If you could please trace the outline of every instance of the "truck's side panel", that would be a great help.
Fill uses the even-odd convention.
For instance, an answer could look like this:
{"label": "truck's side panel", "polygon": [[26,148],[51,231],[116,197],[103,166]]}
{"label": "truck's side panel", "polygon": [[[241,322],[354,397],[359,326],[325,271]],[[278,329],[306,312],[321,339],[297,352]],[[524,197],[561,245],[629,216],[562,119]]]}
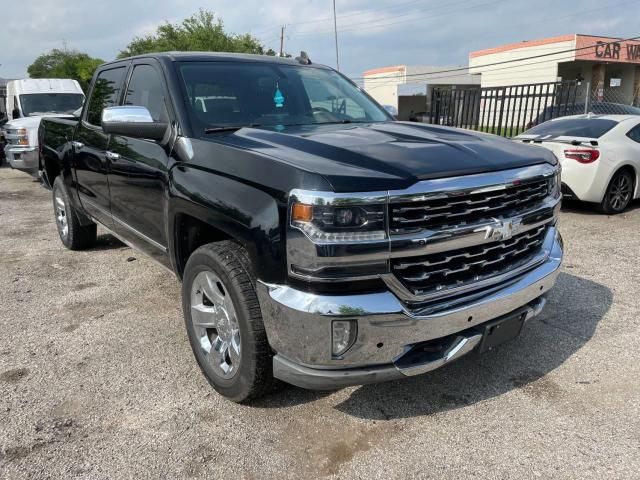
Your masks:
{"label": "truck's side panel", "polygon": [[108,151],[115,155],[109,162],[109,185],[111,196],[111,210],[114,220],[114,228],[125,237],[144,235],[157,248],[166,250],[167,244],[166,217],[168,170],[169,159],[166,146],[162,146],[155,142],[114,135]]}
{"label": "truck's side panel", "polygon": [[85,105],[74,139],[74,164],[78,190],[80,201],[87,212],[109,228],[113,228],[113,222],[111,216],[110,194],[107,174],[109,166],[106,154],[109,146],[110,136],[101,129],[101,116],[103,108],[118,104],[121,94],[122,85],[128,68],[128,64],[123,64],[115,67],[99,70],[94,77],[89,98]]}
{"label": "truck's side panel", "polygon": [[[43,174],[43,180],[47,187],[51,188],[56,177],[61,174],[67,186],[73,206],[78,212],[83,212],[77,194],[77,186],[73,169],[73,160],[74,152],[72,143],[78,123],[77,119],[51,118],[44,117],[41,121],[38,134],[41,151],[40,156],[40,168]],[[83,215],[79,215],[80,223],[85,224],[91,222],[89,218]]]}
{"label": "truck's side panel", "polygon": [[[113,135],[109,147],[109,170],[108,175],[111,198],[111,210],[116,231],[136,245],[142,244],[142,248],[163,263],[168,264],[167,247],[167,201],[169,157],[175,136],[175,129],[171,127],[166,130],[165,139],[158,141],[129,137],[121,135]],[[124,90],[121,104],[142,106],[148,109],[154,120],[169,124],[175,124],[173,113],[167,100],[171,92],[167,90],[161,69],[154,59],[141,59],[133,62]]]}
{"label": "truck's side panel", "polygon": [[[180,241],[179,220],[184,215],[192,217],[214,227],[244,245],[248,251],[257,276],[265,281],[284,281],[286,274],[283,222],[280,218],[286,218],[285,207],[264,191],[225,176],[215,175],[201,169],[183,164],[172,168],[170,180],[169,229],[175,233],[169,248],[173,255],[179,255],[181,249],[175,244]],[[185,263],[185,259],[174,257],[173,262],[178,268]]]}

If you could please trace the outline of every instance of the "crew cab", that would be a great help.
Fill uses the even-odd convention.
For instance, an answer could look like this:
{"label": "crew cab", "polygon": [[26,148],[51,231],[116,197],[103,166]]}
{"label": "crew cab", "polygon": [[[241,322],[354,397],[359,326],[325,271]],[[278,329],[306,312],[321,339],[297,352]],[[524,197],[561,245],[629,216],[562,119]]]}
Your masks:
{"label": "crew cab", "polygon": [[84,95],[78,81],[70,79],[21,79],[8,81],[7,85],[6,108],[9,120],[3,127],[6,144],[4,148],[4,153],[11,167],[36,176],[39,170],[38,135],[38,130],[41,118],[45,116],[70,116],[81,107],[84,100]]}
{"label": "crew cab", "polygon": [[472,351],[484,352],[518,335],[527,321],[539,314],[559,272],[564,247],[556,225],[561,200],[559,163],[553,153],[482,133],[397,121],[355,84],[331,68],[313,64],[305,54],[293,59],[218,53],[163,53],[117,60],[98,68],[79,119],[46,118],[41,125],[43,179],[52,189],[55,220],[62,243],[73,251],[93,245],[98,223],[173,272],[182,281],[182,304],[188,337],[196,359],[206,378],[219,393],[234,401],[245,401],[270,391],[276,379],[310,389],[329,389],[408,377],[436,369]]}

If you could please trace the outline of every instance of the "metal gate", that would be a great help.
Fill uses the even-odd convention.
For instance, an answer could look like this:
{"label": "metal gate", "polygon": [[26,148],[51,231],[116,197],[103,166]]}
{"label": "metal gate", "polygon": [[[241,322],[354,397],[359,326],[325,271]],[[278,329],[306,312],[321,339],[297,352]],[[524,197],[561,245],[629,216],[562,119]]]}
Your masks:
{"label": "metal gate", "polygon": [[430,123],[477,130],[508,137],[512,137],[533,126],[556,117],[584,113],[584,98],[581,85],[576,81],[565,81],[533,84],[482,88],[474,87],[457,88],[451,87],[437,87],[432,90],[430,115],[428,116]]}

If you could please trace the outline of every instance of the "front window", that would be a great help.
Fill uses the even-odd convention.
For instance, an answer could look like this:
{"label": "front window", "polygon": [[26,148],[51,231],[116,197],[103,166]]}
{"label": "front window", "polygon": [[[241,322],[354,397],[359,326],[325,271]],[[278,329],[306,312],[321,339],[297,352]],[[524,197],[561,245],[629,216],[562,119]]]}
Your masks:
{"label": "front window", "polygon": [[268,63],[228,62],[182,62],[179,68],[187,98],[190,116],[195,128],[202,130],[208,127],[233,126],[260,126],[283,127],[295,125],[313,125],[335,123],[365,123],[389,121],[390,117],[384,110],[344,77],[336,72],[325,68]]}
{"label": "front window", "polygon": [[20,95],[20,103],[22,107],[23,116],[36,116],[46,114],[71,114],[83,105],[84,95],[80,94],[62,93],[39,93],[37,94],[24,94]]}

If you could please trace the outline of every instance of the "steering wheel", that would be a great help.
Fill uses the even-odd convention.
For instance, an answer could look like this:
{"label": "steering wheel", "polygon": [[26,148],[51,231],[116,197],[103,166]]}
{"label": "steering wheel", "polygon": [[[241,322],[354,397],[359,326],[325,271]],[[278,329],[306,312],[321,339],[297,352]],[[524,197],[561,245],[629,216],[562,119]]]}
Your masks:
{"label": "steering wheel", "polygon": [[331,111],[324,107],[313,107],[312,109],[312,113],[327,113],[331,114],[332,113]]}

